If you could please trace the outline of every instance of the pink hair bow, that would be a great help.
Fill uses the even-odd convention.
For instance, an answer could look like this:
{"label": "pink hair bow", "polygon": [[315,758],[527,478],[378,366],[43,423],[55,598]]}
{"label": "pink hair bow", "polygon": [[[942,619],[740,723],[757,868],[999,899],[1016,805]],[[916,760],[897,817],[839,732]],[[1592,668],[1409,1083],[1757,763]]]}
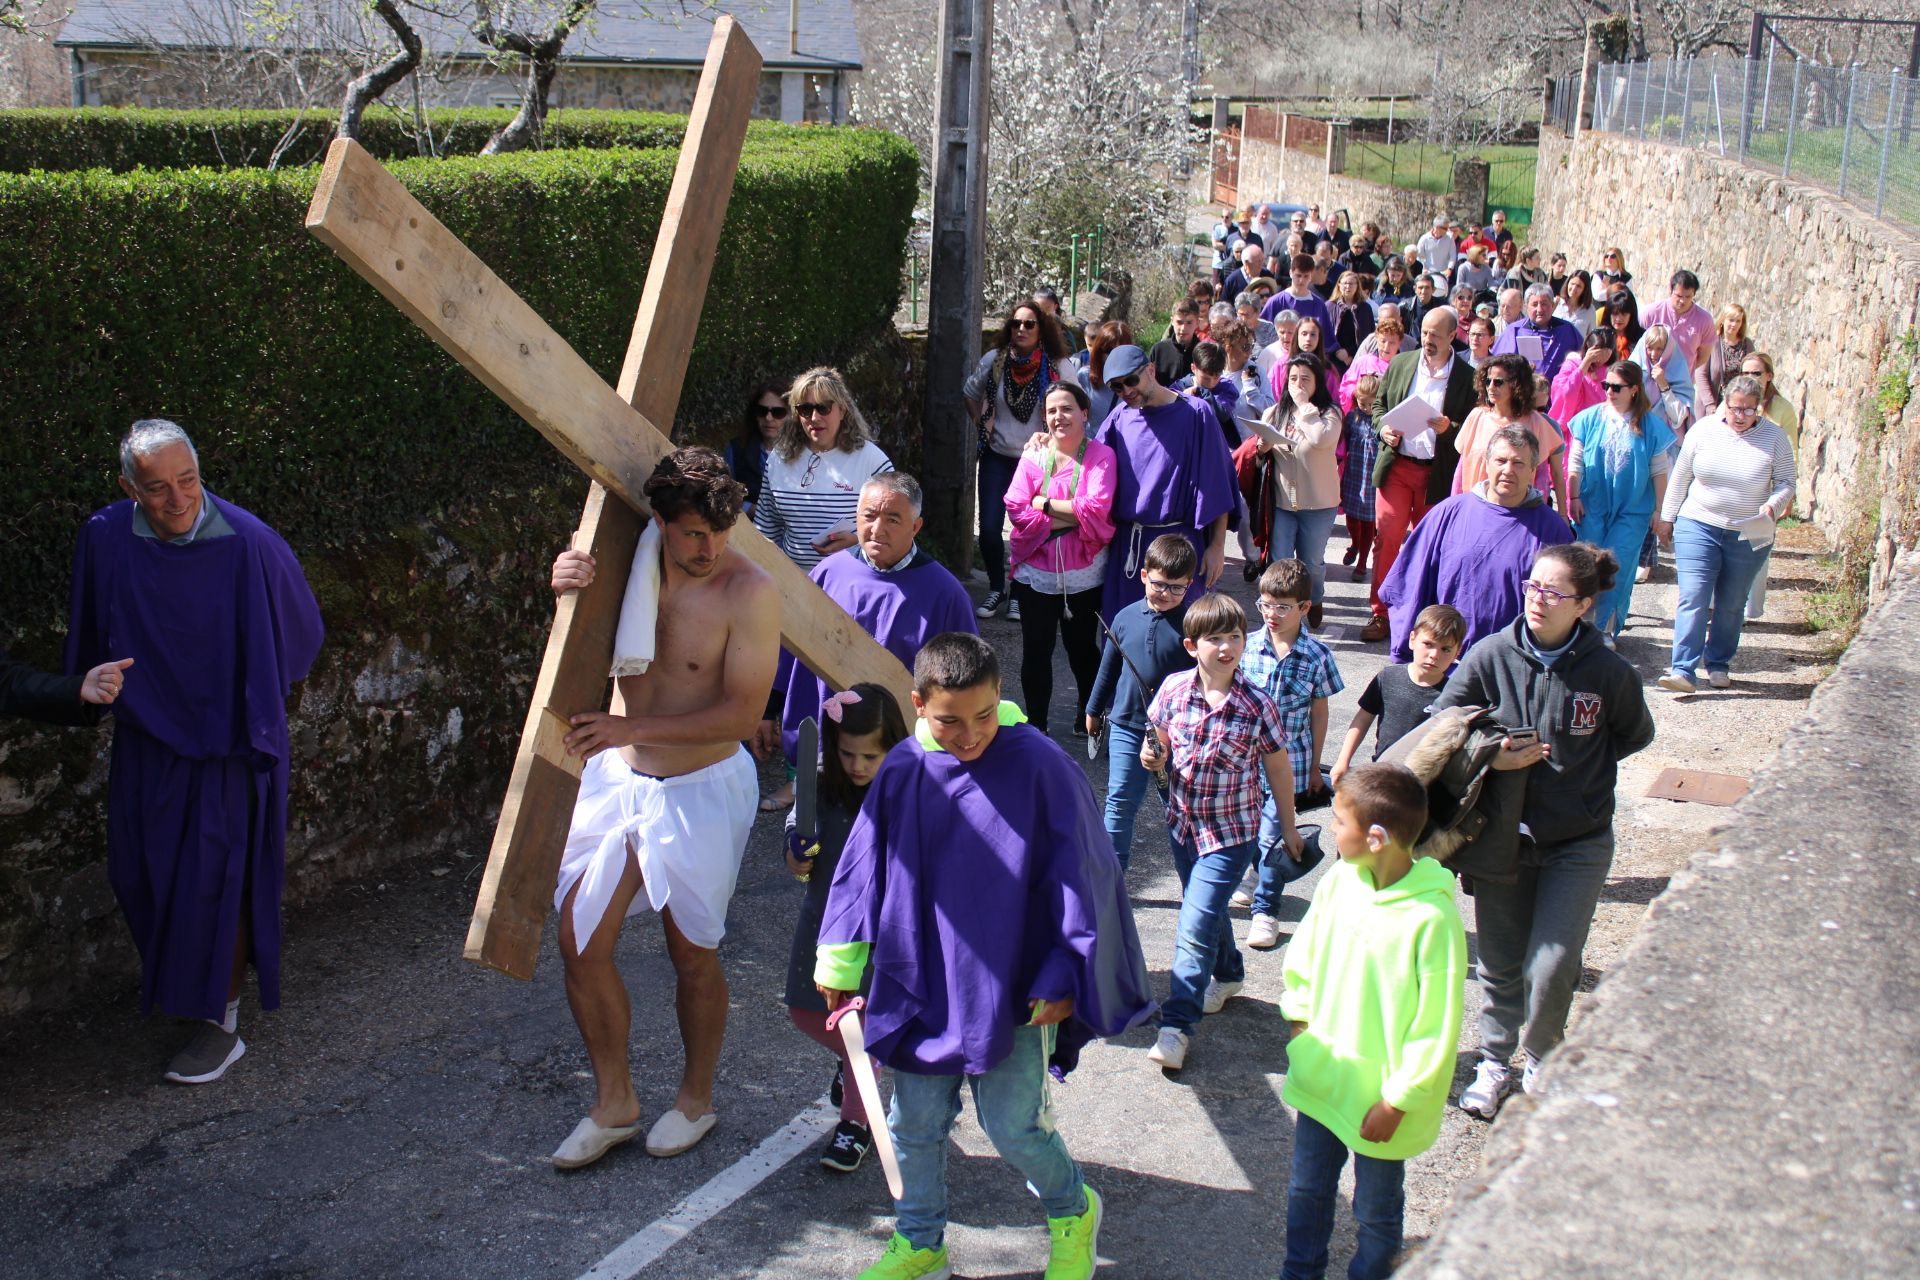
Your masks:
{"label": "pink hair bow", "polygon": [[822,705],[822,713],[829,719],[838,725],[842,720],[844,708],[860,703],[862,699],[858,693],[851,690],[831,695]]}

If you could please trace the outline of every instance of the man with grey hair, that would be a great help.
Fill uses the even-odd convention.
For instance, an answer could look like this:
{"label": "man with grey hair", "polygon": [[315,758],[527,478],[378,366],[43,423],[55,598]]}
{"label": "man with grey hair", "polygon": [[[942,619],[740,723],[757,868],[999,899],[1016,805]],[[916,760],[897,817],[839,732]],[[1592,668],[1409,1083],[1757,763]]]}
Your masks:
{"label": "man with grey hair", "polygon": [[96,511],[79,535],[67,653],[68,672],[86,671],[111,658],[132,659],[139,672],[111,705],[115,724],[108,789],[107,871],[142,960],[141,1006],[202,1022],[163,1077],[185,1085],[216,1081],[246,1050],[237,1030],[239,1000],[248,964],[254,967],[263,1011],[279,1005],[281,910],[290,754],[285,700],[292,684],[306,677],[321,645],[323,622],[297,559],[279,534],[249,512],[204,490],[193,443],[179,426],[162,418],[137,421],[120,445],[120,486],[129,499]]}
{"label": "man with grey hair", "polygon": [[[947,568],[917,547],[916,538],[924,523],[922,487],[907,473],[892,470],[869,478],[860,492],[855,518],[856,545],[822,559],[808,575],[818,586],[909,670],[923,645],[934,636],[951,630],[978,634],[978,624],[967,591]],[[797,663],[787,689],[780,726],[787,757],[793,759],[801,721],[818,716],[823,702],[836,691]],[[761,740],[772,738],[772,720],[762,722]],[[813,767],[811,762],[795,761],[797,768]]]}
{"label": "man with grey hair", "polygon": [[1523,302],[1525,319],[1509,324],[1501,330],[1491,350],[1492,355],[1521,354],[1527,357],[1537,373],[1551,379],[1555,377],[1567,356],[1578,351],[1583,344],[1583,335],[1572,322],[1554,314],[1556,300],[1549,286],[1535,283],[1526,289]]}

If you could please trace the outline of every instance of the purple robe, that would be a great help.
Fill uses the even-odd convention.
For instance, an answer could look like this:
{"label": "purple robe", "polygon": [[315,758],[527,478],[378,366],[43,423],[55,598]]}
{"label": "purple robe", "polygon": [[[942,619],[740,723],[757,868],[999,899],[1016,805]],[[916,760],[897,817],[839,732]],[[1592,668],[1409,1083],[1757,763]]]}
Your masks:
{"label": "purple robe", "polygon": [[[826,557],[816,564],[808,577],[910,671],[918,652],[931,637],[953,630],[978,635],[978,624],[969,595],[951,572],[924,551],[917,553],[912,563],[892,572],[877,571],[851,548]],[[794,759],[801,720],[819,715],[823,702],[835,691],[815,674],[796,662],[786,687],[782,719],[784,749],[789,760]],[[912,708],[901,708],[910,718]]]}
{"label": "purple robe", "polygon": [[1565,359],[1581,350],[1584,338],[1578,327],[1564,318],[1552,317],[1545,328],[1536,328],[1530,320],[1524,318],[1509,324],[1501,331],[1491,349],[1490,355],[1518,354],[1518,337],[1525,332],[1538,338],[1542,345],[1542,357],[1535,370],[1550,380],[1557,376]]}
{"label": "purple robe", "polygon": [[923,1074],[984,1074],[1008,1056],[1015,1030],[1029,1021],[1031,1000],[1073,997],[1075,1010],[1060,1026],[1052,1065],[1058,1075],[1070,1070],[1088,1039],[1120,1034],[1146,1019],[1156,1008],[1118,862],[1084,771],[1044,734],[1026,724],[1003,725],[980,758],[969,764],[911,738],[892,749],[870,787],[833,878],[819,942],[869,942],[872,947],[866,1033],[868,1050],[894,1069]]}
{"label": "purple robe", "polygon": [[111,708],[115,726],[108,791],[107,871],[142,959],[141,1008],[192,1018],[223,1018],[238,928],[245,912],[263,1009],[279,1005],[280,916],[290,752],[285,701],[291,685],[307,675],[324,633],[318,607],[293,553],[275,531],[242,508],[205,494],[232,533],[177,544],[135,534],[133,501],[122,501],[95,513],[80,532],[75,561],[66,669],[79,674],[110,658],[134,658],[123,691]]}
{"label": "purple robe", "polygon": [[1378,594],[1388,608],[1391,641],[1390,656],[1395,663],[1411,662],[1410,636],[1418,614],[1429,605],[1445,603],[1460,610],[1468,628],[1460,649],[1463,654],[1479,639],[1503,629],[1520,616],[1524,603],[1520,587],[1541,547],[1574,541],[1572,528],[1532,490],[1524,503],[1510,509],[1471,492],[1455,495],[1432,507],[1412,530]]}
{"label": "purple robe", "polygon": [[[1115,450],[1116,480],[1112,517],[1116,532],[1110,548],[1101,609],[1109,623],[1122,607],[1145,596],[1139,576],[1149,543],[1162,534],[1178,532],[1194,544],[1203,562],[1209,524],[1235,508],[1238,492],[1232,457],[1211,406],[1191,397],[1177,394],[1171,403],[1157,408],[1135,409],[1119,401],[1093,437]],[[1196,572],[1188,601],[1205,592],[1204,573]]]}

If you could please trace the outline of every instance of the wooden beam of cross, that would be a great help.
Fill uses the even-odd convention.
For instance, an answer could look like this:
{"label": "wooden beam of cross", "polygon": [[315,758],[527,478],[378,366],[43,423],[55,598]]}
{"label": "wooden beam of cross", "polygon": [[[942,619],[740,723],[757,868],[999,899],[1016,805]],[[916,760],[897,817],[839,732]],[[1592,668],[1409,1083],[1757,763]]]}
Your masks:
{"label": "wooden beam of cross", "polygon": [[[594,480],[575,545],[592,551],[599,565],[593,586],[560,601],[510,780],[466,944],[466,957],[523,979],[532,977],[582,767],[561,745],[572,714],[604,707],[618,611],[646,505],[640,488],[656,462],[674,447],[654,422],[672,422],[758,80],[760,56],[730,17],[717,22],[617,390],[606,385],[581,357],[357,143],[334,142],[306,218],[307,227]],[[743,518],[732,532],[732,544],[772,576],[782,599],[782,639],[793,653],[837,690],[864,680],[887,686],[906,707],[912,682],[904,667]]]}

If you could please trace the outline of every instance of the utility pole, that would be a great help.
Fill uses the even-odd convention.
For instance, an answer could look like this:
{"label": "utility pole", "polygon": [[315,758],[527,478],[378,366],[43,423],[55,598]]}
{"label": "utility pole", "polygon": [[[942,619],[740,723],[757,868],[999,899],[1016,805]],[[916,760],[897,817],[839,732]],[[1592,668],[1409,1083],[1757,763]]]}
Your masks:
{"label": "utility pole", "polygon": [[991,70],[992,0],[942,0],[937,30],[938,79],[934,115],[929,311],[923,427],[924,516],[930,536],[949,555],[954,571],[963,576],[971,571],[974,550],[977,436],[960,391],[978,359],[982,334],[984,227]]}

